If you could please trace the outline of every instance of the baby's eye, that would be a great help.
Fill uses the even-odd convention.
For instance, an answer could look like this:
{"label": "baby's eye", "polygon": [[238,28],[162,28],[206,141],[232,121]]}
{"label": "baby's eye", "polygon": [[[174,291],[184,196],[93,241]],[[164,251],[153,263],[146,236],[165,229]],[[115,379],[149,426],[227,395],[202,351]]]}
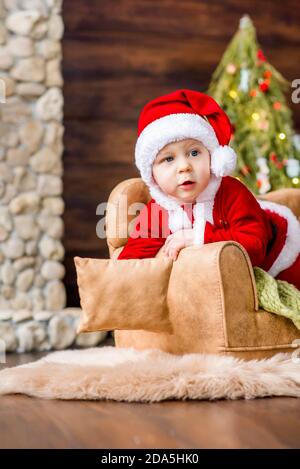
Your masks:
{"label": "baby's eye", "polygon": [[164,161],[170,162],[171,161],[174,159],[172,156],[167,156],[169,157],[166,157]]}
{"label": "baby's eye", "polygon": [[193,150],[189,153],[193,156],[197,156],[199,152],[197,150]]}

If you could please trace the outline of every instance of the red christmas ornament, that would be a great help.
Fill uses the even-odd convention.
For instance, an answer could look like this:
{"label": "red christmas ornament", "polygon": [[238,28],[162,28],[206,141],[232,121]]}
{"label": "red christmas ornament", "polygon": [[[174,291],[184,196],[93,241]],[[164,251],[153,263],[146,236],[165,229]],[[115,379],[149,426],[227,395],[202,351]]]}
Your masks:
{"label": "red christmas ornament", "polygon": [[261,62],[265,62],[266,61],[266,57],[265,57],[263,52],[262,49],[259,49],[257,52],[257,57]]}
{"label": "red christmas ornament", "polygon": [[265,93],[269,88],[269,83],[268,83],[265,81],[259,84],[259,86],[260,90]]}
{"label": "red christmas ornament", "polygon": [[240,171],[241,171],[241,173],[245,176],[249,175],[251,171],[250,167],[247,165],[246,165],[242,167]]}
{"label": "red christmas ornament", "polygon": [[276,162],[277,160],[277,155],[273,152],[272,151],[269,155],[269,159],[273,162]]}
{"label": "red christmas ornament", "polygon": [[252,97],[256,97],[257,95],[257,90],[255,89],[253,89],[249,91],[249,95]]}
{"label": "red christmas ornament", "polygon": [[278,101],[277,101],[273,103],[273,107],[276,111],[277,110],[281,109],[282,106],[280,102]]}
{"label": "red christmas ornament", "polygon": [[256,185],[259,189],[261,187],[262,183],[262,182],[260,179],[256,181]]}
{"label": "red christmas ornament", "polygon": [[265,70],[264,74],[262,75],[266,78],[271,78],[272,74],[273,73],[269,70]]}
{"label": "red christmas ornament", "polygon": [[279,170],[283,169],[283,163],[282,162],[278,162],[276,165],[276,166]]}

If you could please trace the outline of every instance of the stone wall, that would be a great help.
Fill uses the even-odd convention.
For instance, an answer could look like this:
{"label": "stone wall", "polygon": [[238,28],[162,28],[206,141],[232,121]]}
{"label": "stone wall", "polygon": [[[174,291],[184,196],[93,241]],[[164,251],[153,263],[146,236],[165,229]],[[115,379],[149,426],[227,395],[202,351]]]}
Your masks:
{"label": "stone wall", "polygon": [[64,27],[61,15],[62,0],[0,0],[0,79],[4,80],[6,91],[6,102],[0,105],[1,112],[0,135],[0,300],[0,310],[59,311],[65,306],[66,298],[65,290],[62,280],[65,273],[63,264],[64,250],[61,240],[63,233],[63,222],[61,217],[64,209],[62,194],[63,112],[61,61],[62,57],[61,42]]}
{"label": "stone wall", "polygon": [[75,336],[80,309],[66,308],[66,296],[63,280],[65,270],[63,265],[64,249],[61,241],[63,234],[62,214],[64,210],[62,177],[63,173],[62,157],[63,151],[63,97],[62,92],[63,80],[61,72],[62,49],[61,42],[64,28],[61,14],[62,0],[0,0],[0,91],[5,89],[5,96],[0,97],[0,268],[0,346],[7,351],[20,351],[62,349],[72,345],[83,346],[96,345],[105,338],[106,332]]}

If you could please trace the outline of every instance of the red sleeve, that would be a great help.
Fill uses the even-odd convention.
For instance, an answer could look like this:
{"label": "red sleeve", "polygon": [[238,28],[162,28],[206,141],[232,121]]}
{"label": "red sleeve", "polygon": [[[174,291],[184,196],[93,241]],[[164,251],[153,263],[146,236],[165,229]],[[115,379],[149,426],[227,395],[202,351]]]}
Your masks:
{"label": "red sleeve", "polygon": [[[170,231],[163,235],[162,230],[163,214],[161,210],[156,211],[158,207],[152,199],[142,210],[136,220],[134,229],[129,238],[126,244],[119,255],[117,259],[132,259],[153,258],[164,244]],[[154,208],[154,212],[152,212],[150,207]],[[158,217],[152,215],[155,213]]]}
{"label": "red sleeve", "polygon": [[204,237],[204,243],[209,243],[229,240],[233,240],[241,244],[247,250],[253,266],[259,266],[263,264],[266,255],[267,247],[270,235],[270,227],[263,211],[254,196],[242,183],[235,179],[231,178],[225,185],[220,195],[221,199],[218,204],[218,213],[223,214],[222,219],[218,221],[218,226],[213,226],[210,222],[206,222]]}

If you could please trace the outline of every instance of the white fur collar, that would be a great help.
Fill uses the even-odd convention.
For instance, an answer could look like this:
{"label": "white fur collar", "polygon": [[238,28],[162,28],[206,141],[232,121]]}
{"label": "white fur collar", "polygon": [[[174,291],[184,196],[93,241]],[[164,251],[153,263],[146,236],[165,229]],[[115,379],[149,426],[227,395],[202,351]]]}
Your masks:
{"label": "white fur collar", "polygon": [[[151,195],[159,205],[168,211],[169,219],[169,229],[173,232],[183,229],[193,228],[191,222],[185,210],[180,206],[183,205],[163,193],[157,184],[149,186],[149,190]],[[205,219],[205,204],[213,201],[222,181],[222,177],[217,177],[212,174],[208,185],[204,191],[199,195],[193,207],[194,223],[193,227],[201,225],[202,226]]]}

